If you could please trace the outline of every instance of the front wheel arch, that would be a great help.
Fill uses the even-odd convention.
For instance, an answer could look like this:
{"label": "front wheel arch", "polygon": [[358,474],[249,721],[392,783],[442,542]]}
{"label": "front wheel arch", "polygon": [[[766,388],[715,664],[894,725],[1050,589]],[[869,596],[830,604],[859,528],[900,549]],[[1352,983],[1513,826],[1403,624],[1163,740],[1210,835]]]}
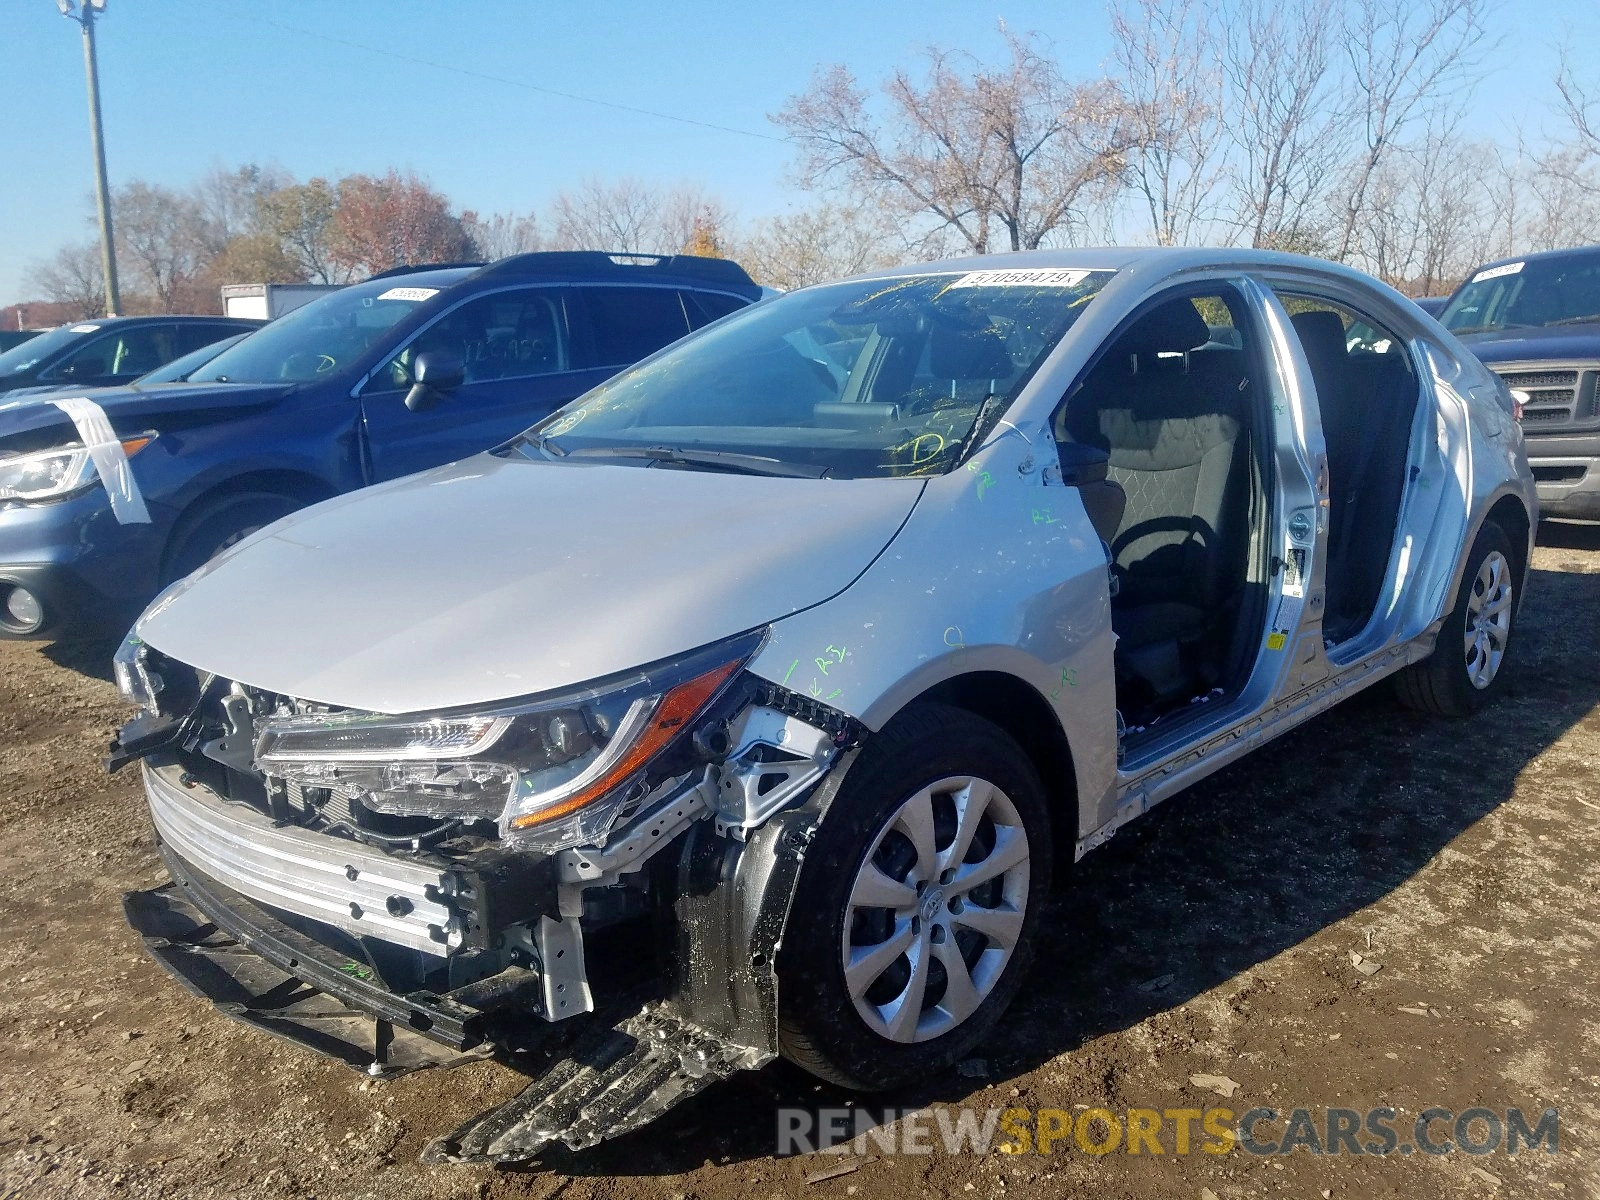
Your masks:
{"label": "front wheel arch", "polygon": [[188,572],[180,570],[188,543],[195,533],[208,519],[232,505],[255,499],[272,499],[280,502],[285,513],[331,497],[337,493],[316,479],[295,472],[266,471],[237,476],[212,487],[191,501],[173,523],[162,555],[161,576],[163,583],[168,583]]}
{"label": "front wheel arch", "polygon": [[997,671],[982,671],[955,676],[940,682],[918,696],[907,708],[932,703],[958,708],[991,722],[1012,737],[1028,756],[1045,787],[1056,835],[1056,871],[1061,878],[1072,863],[1072,849],[1080,826],[1079,793],[1075,761],[1069,739],[1048,699],[1033,686],[1015,675]]}

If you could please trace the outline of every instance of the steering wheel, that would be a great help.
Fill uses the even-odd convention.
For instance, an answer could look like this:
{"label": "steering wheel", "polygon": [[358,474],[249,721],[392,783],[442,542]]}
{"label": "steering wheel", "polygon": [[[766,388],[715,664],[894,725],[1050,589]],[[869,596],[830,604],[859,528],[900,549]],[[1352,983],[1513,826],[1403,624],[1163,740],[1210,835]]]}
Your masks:
{"label": "steering wheel", "polygon": [[901,404],[902,415],[918,415],[934,411],[941,407],[956,407],[961,403],[936,391],[931,393],[925,393]]}

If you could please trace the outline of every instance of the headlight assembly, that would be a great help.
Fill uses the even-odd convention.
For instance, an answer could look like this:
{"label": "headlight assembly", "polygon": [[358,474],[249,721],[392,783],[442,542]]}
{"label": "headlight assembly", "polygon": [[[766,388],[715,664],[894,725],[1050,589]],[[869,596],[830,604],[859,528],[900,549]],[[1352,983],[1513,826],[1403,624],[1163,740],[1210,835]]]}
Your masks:
{"label": "headlight assembly", "polygon": [[722,691],[759,645],[761,635],[748,635],[692,654],[667,666],[645,669],[591,688],[476,712],[409,717],[345,712],[269,717],[257,723],[256,766],[268,775],[308,787],[324,788],[386,815],[496,821],[502,838],[516,845],[553,850],[603,837],[649,763],[679,737]]}
{"label": "headlight assembly", "polygon": [[[69,496],[93,484],[98,476],[89,450],[80,445],[69,445],[52,449],[0,458],[0,500],[41,501]],[[123,453],[130,459],[154,440],[153,434],[122,440]]]}

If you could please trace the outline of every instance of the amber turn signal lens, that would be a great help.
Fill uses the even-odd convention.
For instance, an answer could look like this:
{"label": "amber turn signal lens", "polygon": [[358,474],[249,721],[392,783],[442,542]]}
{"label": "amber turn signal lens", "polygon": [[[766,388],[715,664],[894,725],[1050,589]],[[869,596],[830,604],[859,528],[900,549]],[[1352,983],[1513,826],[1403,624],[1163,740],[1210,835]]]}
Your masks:
{"label": "amber turn signal lens", "polygon": [[587,787],[543,809],[514,818],[511,823],[513,828],[524,829],[565,816],[601,797],[630,776],[663,749],[701,711],[740,664],[732,661],[675,687],[665,694],[642,732],[611,768]]}

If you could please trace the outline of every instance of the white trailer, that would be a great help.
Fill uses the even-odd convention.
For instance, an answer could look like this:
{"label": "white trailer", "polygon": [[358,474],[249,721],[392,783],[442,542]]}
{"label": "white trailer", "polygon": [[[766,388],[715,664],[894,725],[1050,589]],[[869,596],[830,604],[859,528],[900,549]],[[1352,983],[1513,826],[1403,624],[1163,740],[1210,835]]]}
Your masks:
{"label": "white trailer", "polygon": [[253,283],[221,286],[224,316],[264,320],[271,320],[297,308],[343,285],[303,283]]}

